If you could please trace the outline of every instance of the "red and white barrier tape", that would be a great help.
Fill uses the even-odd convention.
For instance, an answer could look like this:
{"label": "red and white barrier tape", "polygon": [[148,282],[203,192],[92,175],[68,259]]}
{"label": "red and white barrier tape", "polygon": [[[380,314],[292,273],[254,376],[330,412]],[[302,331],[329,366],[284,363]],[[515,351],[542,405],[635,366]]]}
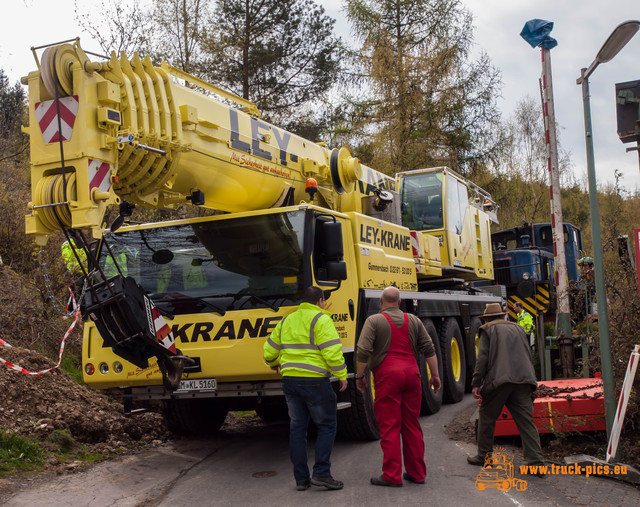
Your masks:
{"label": "red and white barrier tape", "polygon": [[[0,357],[0,363],[4,364],[11,369],[29,375],[40,375],[51,371],[58,368],[61,363],[62,356],[64,349],[66,340],[78,321],[80,316],[80,311],[76,310],[73,315],[74,319],[64,336],[61,342],[58,362],[55,366],[48,369],[36,372],[32,372],[10,362]],[[7,347],[12,347],[12,346],[0,338],[0,345]],[[74,304],[75,306],[75,299]]]}
{"label": "red and white barrier tape", "polygon": [[[79,310],[78,305],[75,298],[73,290],[69,285],[68,287],[69,293],[70,293],[68,301],[66,305],[65,314],[63,314],[62,319],[65,320],[70,317],[74,315]],[[83,291],[84,293],[84,288]]]}

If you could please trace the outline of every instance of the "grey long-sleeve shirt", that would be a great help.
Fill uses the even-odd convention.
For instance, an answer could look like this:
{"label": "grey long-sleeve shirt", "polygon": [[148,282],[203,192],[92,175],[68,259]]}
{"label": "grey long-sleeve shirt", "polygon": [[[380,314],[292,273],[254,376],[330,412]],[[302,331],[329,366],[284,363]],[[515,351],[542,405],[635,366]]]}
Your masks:
{"label": "grey long-sleeve shirt", "polygon": [[[357,346],[357,362],[367,362],[370,369],[373,370],[381,364],[388,352],[391,340],[391,330],[388,322],[383,313],[389,316],[396,326],[401,327],[404,322],[404,313],[398,308],[391,307],[367,318],[360,334]],[[419,318],[412,314],[408,314],[409,318],[409,337],[415,351],[423,352],[425,358],[435,356],[435,349],[431,338]]]}

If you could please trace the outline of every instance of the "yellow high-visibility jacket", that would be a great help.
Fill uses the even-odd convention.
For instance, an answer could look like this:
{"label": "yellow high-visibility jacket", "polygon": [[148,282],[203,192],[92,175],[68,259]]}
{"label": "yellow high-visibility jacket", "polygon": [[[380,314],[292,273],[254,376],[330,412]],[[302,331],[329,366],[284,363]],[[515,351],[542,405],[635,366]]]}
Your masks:
{"label": "yellow high-visibility jacket", "polygon": [[117,265],[114,263],[114,259],[107,253],[105,248],[103,251],[106,258],[103,270],[106,277],[110,278],[119,274],[118,269],[119,267],[122,275],[126,277],[128,275],[127,258],[126,254],[123,252],[119,253],[113,252]]}
{"label": "yellow high-visibility jacket", "polygon": [[329,313],[310,303],[302,303],[297,310],[279,322],[264,345],[264,361],[271,367],[280,365],[282,376],[313,377],[328,377],[333,374],[340,380],[347,380],[347,369],[342,350],[342,344]]}
{"label": "yellow high-visibility jacket", "polygon": [[85,250],[77,246],[74,239],[70,238],[69,240],[64,242],[61,246],[61,251],[63,259],[68,270],[75,275],[82,275],[82,270],[74,253],[73,250],[75,250],[82,264],[86,267],[86,261],[87,259]]}
{"label": "yellow high-visibility jacket", "polygon": [[534,324],[532,315],[527,312],[523,310],[517,317],[517,322],[524,330],[528,334],[533,333],[534,329]]}

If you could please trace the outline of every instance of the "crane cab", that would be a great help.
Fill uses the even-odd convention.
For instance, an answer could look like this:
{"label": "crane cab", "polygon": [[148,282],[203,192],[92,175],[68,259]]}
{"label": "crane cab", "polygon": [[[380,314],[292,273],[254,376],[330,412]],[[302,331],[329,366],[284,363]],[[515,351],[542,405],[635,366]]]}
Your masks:
{"label": "crane cab", "polygon": [[492,279],[493,275],[492,257],[490,247],[490,224],[497,221],[496,212],[497,206],[488,193],[445,166],[398,173],[396,177],[398,191],[401,201],[402,224],[410,229],[437,238],[439,244],[443,275],[463,281]]}

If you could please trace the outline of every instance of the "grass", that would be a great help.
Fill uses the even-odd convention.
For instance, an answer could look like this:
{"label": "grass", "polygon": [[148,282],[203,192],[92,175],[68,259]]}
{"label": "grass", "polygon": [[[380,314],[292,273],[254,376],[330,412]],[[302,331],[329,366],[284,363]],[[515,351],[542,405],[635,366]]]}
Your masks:
{"label": "grass", "polygon": [[49,436],[47,441],[53,448],[52,453],[57,459],[61,463],[72,461],[81,461],[87,463],[92,463],[104,459],[104,455],[100,453],[87,452],[85,446],[78,444],[68,430],[63,429],[61,430],[54,430]]}
{"label": "grass", "polygon": [[38,468],[43,465],[45,457],[43,449],[36,443],[26,438],[0,430],[0,475],[4,475],[8,473],[14,473],[18,471],[30,471]]}
{"label": "grass", "polygon": [[46,442],[40,443],[34,440],[0,430],[0,476],[13,475],[25,472],[38,472],[44,468],[45,462],[53,458],[58,462],[62,464],[75,461],[79,461],[85,464],[90,464],[104,459],[106,455],[87,451],[85,446],[78,444],[67,429],[53,431]]}
{"label": "grass", "polygon": [[60,368],[65,372],[77,383],[81,385],[84,385],[82,366],[80,358],[69,352],[65,352],[62,357]]}
{"label": "grass", "polygon": [[252,416],[256,414],[255,410],[247,410],[245,411],[232,411],[232,415],[233,414],[237,417],[247,417]]}

